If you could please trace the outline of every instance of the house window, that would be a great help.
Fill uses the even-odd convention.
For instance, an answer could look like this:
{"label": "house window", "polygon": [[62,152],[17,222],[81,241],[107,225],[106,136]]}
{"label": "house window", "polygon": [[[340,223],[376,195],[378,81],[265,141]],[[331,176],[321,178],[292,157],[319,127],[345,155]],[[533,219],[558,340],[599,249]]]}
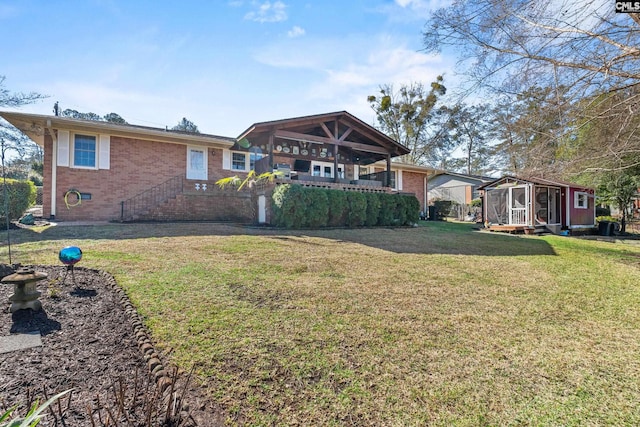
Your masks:
{"label": "house window", "polygon": [[96,168],[96,136],[76,134],[74,135],[73,164],[76,167]]}
{"label": "house window", "polygon": [[588,207],[588,193],[582,192],[575,192],[574,195],[574,208],[579,209],[587,209]]}
{"label": "house window", "polygon": [[321,174],[321,166],[319,165],[314,165],[312,175],[315,176],[320,176]]}
{"label": "house window", "polygon": [[232,152],[232,169],[234,170],[245,171],[246,169],[246,155],[247,154],[234,152],[233,154]]}
{"label": "house window", "polygon": [[263,157],[262,153],[251,152],[249,156],[250,160],[249,170],[255,170],[255,163],[259,160],[263,158]]}

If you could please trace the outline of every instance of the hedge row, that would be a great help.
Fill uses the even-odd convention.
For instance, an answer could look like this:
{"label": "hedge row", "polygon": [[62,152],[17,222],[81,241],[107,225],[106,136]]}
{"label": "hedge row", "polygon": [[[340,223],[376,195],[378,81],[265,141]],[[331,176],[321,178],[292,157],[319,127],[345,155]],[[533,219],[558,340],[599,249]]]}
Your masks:
{"label": "hedge row", "polygon": [[417,222],[419,218],[419,202],[415,196],[383,193],[371,193],[349,192],[340,190],[309,188],[296,184],[278,185],[273,194],[273,224],[278,227],[291,228],[313,228],[346,226],[350,227],[371,226],[411,225]]}
{"label": "hedge row", "polygon": [[[20,218],[29,207],[35,204],[37,191],[33,182],[29,181],[23,181],[11,179],[6,179],[6,184],[8,195],[8,211],[10,220],[16,220]],[[0,179],[0,228],[6,228],[5,193],[5,189],[4,180]]]}

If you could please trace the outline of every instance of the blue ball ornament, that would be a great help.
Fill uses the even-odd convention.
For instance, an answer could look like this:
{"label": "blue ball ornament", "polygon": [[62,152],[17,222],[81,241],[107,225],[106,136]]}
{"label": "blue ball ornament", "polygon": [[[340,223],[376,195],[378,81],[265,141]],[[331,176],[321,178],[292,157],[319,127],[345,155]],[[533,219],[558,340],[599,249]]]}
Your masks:
{"label": "blue ball ornament", "polygon": [[82,256],[82,252],[80,248],[76,246],[68,246],[59,251],[59,260],[64,264],[68,266],[72,266],[81,260]]}

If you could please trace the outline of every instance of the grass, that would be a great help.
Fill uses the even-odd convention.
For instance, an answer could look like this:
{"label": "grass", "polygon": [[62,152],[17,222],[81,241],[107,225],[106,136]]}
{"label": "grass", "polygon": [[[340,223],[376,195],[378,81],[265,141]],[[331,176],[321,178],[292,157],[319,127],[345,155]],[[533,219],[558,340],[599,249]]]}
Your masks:
{"label": "grass", "polygon": [[[391,426],[434,425],[640,425],[640,282],[640,246],[552,236],[520,237],[472,231],[469,224],[423,223],[419,228],[305,231],[290,232],[239,228],[214,224],[110,225],[13,231],[13,262],[57,265],[57,251],[70,243],[83,248],[82,266],[111,271],[144,317],[159,347],[171,351],[172,360],[187,369],[194,365],[203,388],[225,410],[229,424],[256,425],[384,425]],[[6,245],[0,255],[6,259]]]}

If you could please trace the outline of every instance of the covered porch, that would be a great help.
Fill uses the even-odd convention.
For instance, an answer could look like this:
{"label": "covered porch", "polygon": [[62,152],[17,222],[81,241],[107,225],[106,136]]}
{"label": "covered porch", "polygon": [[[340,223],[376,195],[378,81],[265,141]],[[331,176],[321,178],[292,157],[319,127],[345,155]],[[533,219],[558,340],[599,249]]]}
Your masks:
{"label": "covered porch", "polygon": [[[238,137],[237,142],[231,150],[249,152],[257,174],[274,170],[281,173],[279,180],[287,180],[310,186],[321,186],[332,184],[361,190],[390,188],[394,186],[394,173],[391,169],[391,158],[409,153],[409,149],[345,111],[333,113],[260,123],[256,123]],[[381,162],[387,166],[383,171],[374,168],[373,163]]]}

